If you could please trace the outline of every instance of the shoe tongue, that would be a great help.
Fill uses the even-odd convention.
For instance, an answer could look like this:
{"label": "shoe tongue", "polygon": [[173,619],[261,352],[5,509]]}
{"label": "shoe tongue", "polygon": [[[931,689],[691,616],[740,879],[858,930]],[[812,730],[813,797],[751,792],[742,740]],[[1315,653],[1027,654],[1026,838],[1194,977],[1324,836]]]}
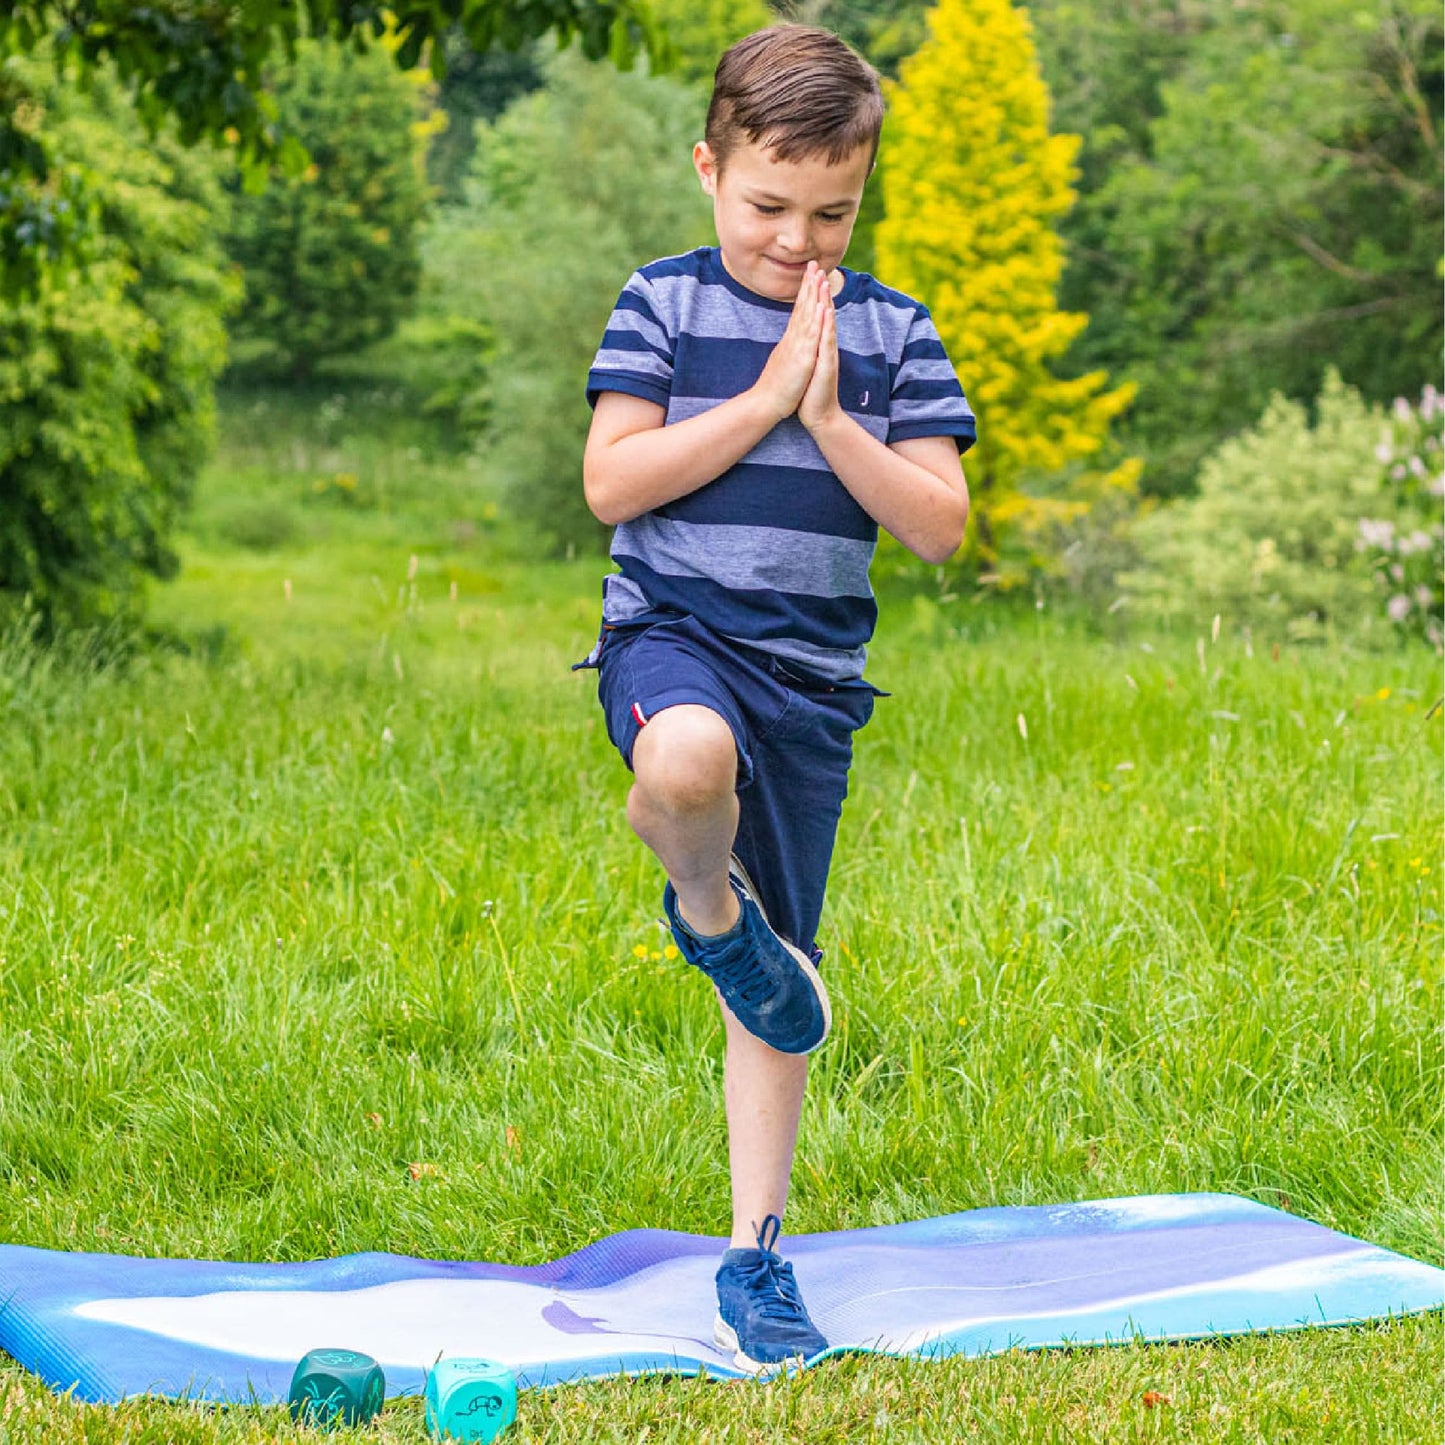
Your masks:
{"label": "shoe tongue", "polygon": [[757,1267],[771,1261],[777,1260],[778,1256],[772,1252],[750,1247],[732,1247],[724,1252],[721,1263],[725,1266]]}

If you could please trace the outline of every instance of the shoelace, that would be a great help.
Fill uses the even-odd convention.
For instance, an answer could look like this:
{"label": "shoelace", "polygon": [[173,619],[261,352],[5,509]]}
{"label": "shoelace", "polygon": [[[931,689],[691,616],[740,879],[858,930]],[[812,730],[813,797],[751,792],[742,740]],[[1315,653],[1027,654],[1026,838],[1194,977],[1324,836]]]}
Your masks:
{"label": "shoelace", "polygon": [[758,1262],[747,1267],[746,1278],[748,1292],[753,1297],[757,1313],[764,1318],[787,1320],[805,1320],[806,1316],[798,1291],[791,1264],[780,1259],[776,1254],[765,1253]]}
{"label": "shoelace", "polygon": [[791,1264],[782,1260],[774,1251],[781,1229],[781,1220],[777,1215],[768,1214],[756,1232],[757,1245],[761,1256],[757,1262],[746,1267],[747,1286],[750,1294],[755,1294],[758,1313],[765,1318],[806,1321],[806,1312],[801,1302]]}
{"label": "shoelace", "polygon": [[757,967],[747,926],[719,961],[711,966],[707,972],[725,989],[729,989],[742,1001],[750,1005],[760,1005],[774,994],[773,984],[767,973]]}

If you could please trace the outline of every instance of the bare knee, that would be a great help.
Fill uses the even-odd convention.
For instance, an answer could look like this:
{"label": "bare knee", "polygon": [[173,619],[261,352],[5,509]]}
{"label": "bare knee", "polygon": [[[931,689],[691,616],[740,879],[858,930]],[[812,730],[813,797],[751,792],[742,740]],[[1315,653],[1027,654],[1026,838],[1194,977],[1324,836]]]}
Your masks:
{"label": "bare knee", "polygon": [[737,774],[736,744],[728,723],[717,713],[703,705],[685,704],[664,709],[652,717],[643,728],[634,744],[632,761],[637,785],[648,805],[676,814],[709,810],[735,791]]}

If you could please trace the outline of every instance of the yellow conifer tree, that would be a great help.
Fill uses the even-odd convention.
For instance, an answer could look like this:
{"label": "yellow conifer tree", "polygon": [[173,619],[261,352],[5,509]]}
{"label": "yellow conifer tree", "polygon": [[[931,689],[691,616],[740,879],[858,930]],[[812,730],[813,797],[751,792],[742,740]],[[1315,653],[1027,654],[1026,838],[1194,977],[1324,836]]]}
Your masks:
{"label": "yellow conifer tree", "polygon": [[1049,101],[1026,13],[1006,0],[941,0],[928,16],[929,38],[901,67],[899,81],[890,86],[883,172],[885,216],[875,235],[880,279],[926,301],[979,420],[979,442],[967,460],[979,559],[1006,584],[1027,574],[1000,556],[1001,541],[1018,532],[1031,551],[1053,523],[1076,517],[1103,494],[1133,491],[1141,467],[1132,459],[1108,473],[1075,477],[1063,495],[1024,495],[1020,481],[1072,472],[1103,445],[1110,423],[1133,399],[1132,384],[1108,390],[1104,371],[1064,381],[1048,368],[1089,321],[1085,314],[1061,312],[1055,298],[1064,258],[1054,224],[1072,205],[1078,137],[1048,132]]}

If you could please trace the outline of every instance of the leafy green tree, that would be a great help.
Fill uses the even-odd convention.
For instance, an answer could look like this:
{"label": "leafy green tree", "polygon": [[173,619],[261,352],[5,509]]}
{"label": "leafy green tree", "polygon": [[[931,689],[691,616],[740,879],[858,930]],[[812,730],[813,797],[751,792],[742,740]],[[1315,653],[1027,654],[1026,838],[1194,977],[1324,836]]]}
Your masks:
{"label": "leafy green tree", "polygon": [[[395,0],[387,7],[368,0],[154,0],[142,6],[130,0],[9,0],[0,12],[0,57],[32,54],[48,43],[58,66],[86,73],[113,64],[153,134],[166,117],[175,120],[183,143],[232,134],[242,161],[262,172],[278,158],[295,171],[304,167],[304,149],[280,128],[263,82],[269,63],[280,53],[291,59],[299,39],[308,36],[347,40],[393,29],[403,38],[395,56],[401,69],[415,68],[427,48],[453,25],[460,25],[474,50],[483,54],[496,42],[512,50],[551,32],[565,44],[578,37],[586,54],[629,63],[639,45],[660,49],[643,0]],[[74,265],[85,216],[76,206],[76,182],[30,124],[35,91],[21,70],[0,66],[0,297],[35,293],[46,276]],[[432,48],[432,65],[445,64],[444,48]]]}
{"label": "leafy green tree", "polygon": [[[447,127],[432,141],[428,162],[430,176],[448,203],[459,203],[475,146],[476,121],[494,121],[511,101],[539,87],[543,80],[537,46],[512,54],[495,45],[482,55],[472,51],[464,33],[456,28],[445,37],[446,63],[436,102],[447,117]],[[716,63],[723,50],[734,41],[776,19],[763,0],[650,0],[651,13],[666,51],[666,72],[686,81],[710,86]]]}
{"label": "leafy green tree", "polygon": [[832,30],[862,54],[885,75],[895,78],[903,60],[922,46],[928,35],[926,16],[931,0],[772,0],[773,8],[781,18],[799,23],[822,26]]}
{"label": "leafy green tree", "polygon": [[64,282],[0,308],[0,598],[12,607],[25,599],[52,625],[118,616],[136,609],[146,576],[167,577],[176,567],[167,539],[208,447],[213,417],[212,386],[225,358],[224,313],[237,294],[215,232],[224,208],[218,161],[207,148],[186,149],[164,134],[149,144],[120,87],[99,73],[85,95],[58,80],[45,64],[11,60],[39,110],[33,124],[57,166],[83,172],[87,226],[83,263]]}
{"label": "leafy green tree", "polygon": [[726,48],[741,37],[772,24],[775,18],[763,0],[651,0],[652,14],[665,36],[669,51],[671,72],[684,81],[698,83],[710,88],[717,61]]}
{"label": "leafy green tree", "polygon": [[[1048,132],[1048,101],[1024,13],[1005,0],[943,0],[929,15],[930,39],[903,67],[891,92],[884,167],[885,216],[876,233],[879,268],[889,282],[925,299],[980,419],[980,439],[968,466],[980,558],[995,569],[1004,561],[1002,529],[1037,529],[1067,503],[1026,493],[1021,484],[1033,474],[1062,472],[1100,451],[1112,421],[1129,403],[1131,387],[1108,389],[1103,371],[1064,381],[1050,368],[1088,322],[1085,314],[1061,312],[1055,298],[1063,257],[1054,225],[1073,200],[1071,182],[1078,138]],[[1124,462],[1111,481],[1130,486],[1136,468]]]}
{"label": "leafy green tree", "polygon": [[[1090,327],[1078,337],[1060,368],[1069,374],[1098,366],[1121,373],[1138,355],[1142,318],[1130,314],[1125,298],[1134,280],[1112,238],[1118,210],[1103,194],[1112,172],[1153,158],[1153,126],[1165,109],[1164,90],[1183,70],[1203,34],[1228,19],[1228,8],[1202,0],[1034,0],[1030,7],[1042,67],[1054,101],[1054,128],[1081,136],[1076,204],[1059,222],[1067,259],[1060,287],[1061,305],[1090,313]],[[1158,476],[1144,476],[1145,489],[1155,486]],[[1133,427],[1128,417],[1119,428],[1127,434]]]}
{"label": "leafy green tree", "polygon": [[461,27],[455,27],[443,36],[444,68],[437,85],[435,103],[447,122],[431,139],[427,159],[428,175],[443,204],[461,203],[474,152],[477,121],[494,121],[511,102],[538,88],[543,82],[540,53],[535,43],[515,52],[495,44],[482,53],[474,50]]}
{"label": "leafy green tree", "polygon": [[[1267,5],[1213,7],[1206,21],[1195,6],[1169,6],[1180,30],[1142,29],[1121,0],[1109,0],[1094,20],[1092,55],[1103,55],[1108,33],[1134,58],[1140,88],[1133,99],[1125,79],[1105,68],[1095,105],[1091,191],[1067,228],[1076,245],[1065,298],[1088,306],[1097,323],[1073,345],[1068,364],[1078,370],[1108,367],[1140,387],[1125,436],[1146,455],[1148,489],[1167,494],[1188,489],[1203,455],[1278,390],[1298,400],[1312,399],[1329,364],[1376,402],[1411,389],[1436,368],[1442,344],[1438,265],[1443,243],[1441,165],[1442,29],[1437,5],[1397,0],[1364,11],[1351,0],[1277,0]],[[1069,6],[1044,0],[1042,28],[1061,55]],[[1152,119],[1130,126],[1120,100]]]}
{"label": "leafy green tree", "polygon": [[450,209],[447,236],[435,253],[453,305],[490,323],[499,339],[492,383],[491,445],[494,459],[510,484],[513,506],[561,548],[599,544],[605,534],[585,506],[580,483],[582,452],[589,420],[582,384],[613,304],[630,271],[646,261],[704,243],[710,236],[710,212],[689,165],[690,148],[701,132],[705,96],[699,89],[668,78],[618,72],[564,52],[549,63],[547,87],[518,101],[494,125],[481,127],[476,167],[476,198],[466,210]]}
{"label": "leafy green tree", "polygon": [[417,72],[400,73],[381,44],[359,49],[326,41],[300,43],[294,64],[277,72],[274,95],[281,124],[305,146],[311,158],[305,172],[289,177],[278,164],[263,191],[236,195],[228,249],[246,278],[246,300],[232,332],[238,341],[260,341],[295,375],[306,375],[321,357],[351,352],[390,333],[411,306],[419,284],[418,234],[427,213],[429,189],[425,180]]}

